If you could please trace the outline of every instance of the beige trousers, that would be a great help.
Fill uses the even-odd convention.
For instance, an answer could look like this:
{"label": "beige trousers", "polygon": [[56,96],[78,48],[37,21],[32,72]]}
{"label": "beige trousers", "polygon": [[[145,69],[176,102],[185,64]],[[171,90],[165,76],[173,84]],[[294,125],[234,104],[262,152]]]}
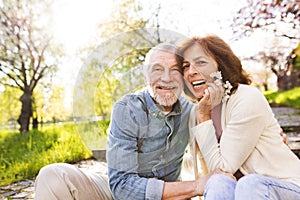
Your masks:
{"label": "beige trousers", "polygon": [[60,163],[52,164],[46,166],[41,169],[37,177],[35,184],[35,200],[96,200],[112,200],[113,198],[110,191],[107,176],[89,172],[88,171],[84,171],[70,164]]}

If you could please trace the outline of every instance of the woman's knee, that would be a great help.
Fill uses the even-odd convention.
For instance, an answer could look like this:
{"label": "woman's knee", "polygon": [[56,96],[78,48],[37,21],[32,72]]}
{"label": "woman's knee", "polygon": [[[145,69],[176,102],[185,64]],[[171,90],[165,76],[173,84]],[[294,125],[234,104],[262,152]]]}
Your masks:
{"label": "woman's knee", "polygon": [[236,181],[231,178],[228,176],[221,174],[213,174],[209,179],[205,187],[205,190],[204,195],[205,199],[225,199],[227,200],[234,199],[234,194]]}
{"label": "woman's knee", "polygon": [[261,175],[257,174],[248,174],[250,175],[246,175],[239,179],[238,183],[237,181],[236,189],[240,189],[240,188],[244,190],[245,189],[250,189],[250,190],[254,188],[258,187],[258,185],[263,184],[263,180]]}
{"label": "woman's knee", "polygon": [[235,197],[238,199],[246,199],[244,200],[251,199],[263,199],[267,190],[266,185],[264,181],[263,176],[256,174],[248,174],[250,175],[246,175],[239,179],[236,185],[235,193]]}
{"label": "woman's knee", "polygon": [[215,188],[217,187],[218,188],[221,190],[231,190],[235,188],[236,181],[231,178],[231,177],[221,174],[213,174],[209,179],[206,185],[206,188],[212,187]]}

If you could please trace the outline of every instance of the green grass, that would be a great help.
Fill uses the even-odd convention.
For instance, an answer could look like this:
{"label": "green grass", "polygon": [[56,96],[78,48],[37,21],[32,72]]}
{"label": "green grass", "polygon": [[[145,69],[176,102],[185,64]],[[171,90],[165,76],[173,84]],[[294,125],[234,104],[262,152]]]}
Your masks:
{"label": "green grass", "polygon": [[292,89],[280,92],[273,92],[269,91],[264,94],[270,104],[276,106],[286,106],[296,108],[300,108],[300,87],[297,87]]}
{"label": "green grass", "polygon": [[92,157],[91,150],[83,143],[81,138],[84,137],[84,134],[78,135],[78,126],[73,123],[61,126],[54,125],[42,128],[42,131],[34,130],[26,134],[22,135],[18,132],[0,131],[0,153],[1,151],[0,160],[0,186],[2,186],[16,182],[21,180],[34,178],[37,174],[41,167],[51,163],[59,162],[74,163],[74,162]]}

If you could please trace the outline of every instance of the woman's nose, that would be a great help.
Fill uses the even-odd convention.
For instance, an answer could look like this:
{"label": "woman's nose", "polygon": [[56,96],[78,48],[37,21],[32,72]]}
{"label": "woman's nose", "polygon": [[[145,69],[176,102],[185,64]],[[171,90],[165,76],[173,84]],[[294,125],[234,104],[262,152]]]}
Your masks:
{"label": "woman's nose", "polygon": [[199,73],[197,69],[194,65],[191,64],[188,70],[189,75],[193,75]]}

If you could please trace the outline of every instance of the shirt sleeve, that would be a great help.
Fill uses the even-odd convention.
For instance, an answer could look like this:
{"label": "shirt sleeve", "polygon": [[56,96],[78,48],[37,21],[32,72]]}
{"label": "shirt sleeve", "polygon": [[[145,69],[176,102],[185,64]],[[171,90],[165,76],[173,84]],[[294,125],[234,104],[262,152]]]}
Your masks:
{"label": "shirt sleeve", "polygon": [[209,169],[211,170],[218,168],[228,172],[235,173],[243,164],[254,149],[265,126],[265,116],[266,110],[269,107],[263,95],[257,89],[251,89],[251,90],[232,96],[228,103],[225,113],[226,125],[223,129],[222,137],[219,144],[215,135],[215,130],[211,119],[196,126],[191,129],[192,133],[195,137],[201,151],[205,159]]}
{"label": "shirt sleeve", "polygon": [[138,154],[137,150],[139,125],[136,122],[134,113],[125,102],[115,104],[112,115],[110,127],[108,135],[107,150],[108,172],[110,186],[114,199],[138,199],[136,200],[143,199],[161,199],[162,195],[163,187],[164,182],[153,178],[147,178],[139,177],[138,172]]}

